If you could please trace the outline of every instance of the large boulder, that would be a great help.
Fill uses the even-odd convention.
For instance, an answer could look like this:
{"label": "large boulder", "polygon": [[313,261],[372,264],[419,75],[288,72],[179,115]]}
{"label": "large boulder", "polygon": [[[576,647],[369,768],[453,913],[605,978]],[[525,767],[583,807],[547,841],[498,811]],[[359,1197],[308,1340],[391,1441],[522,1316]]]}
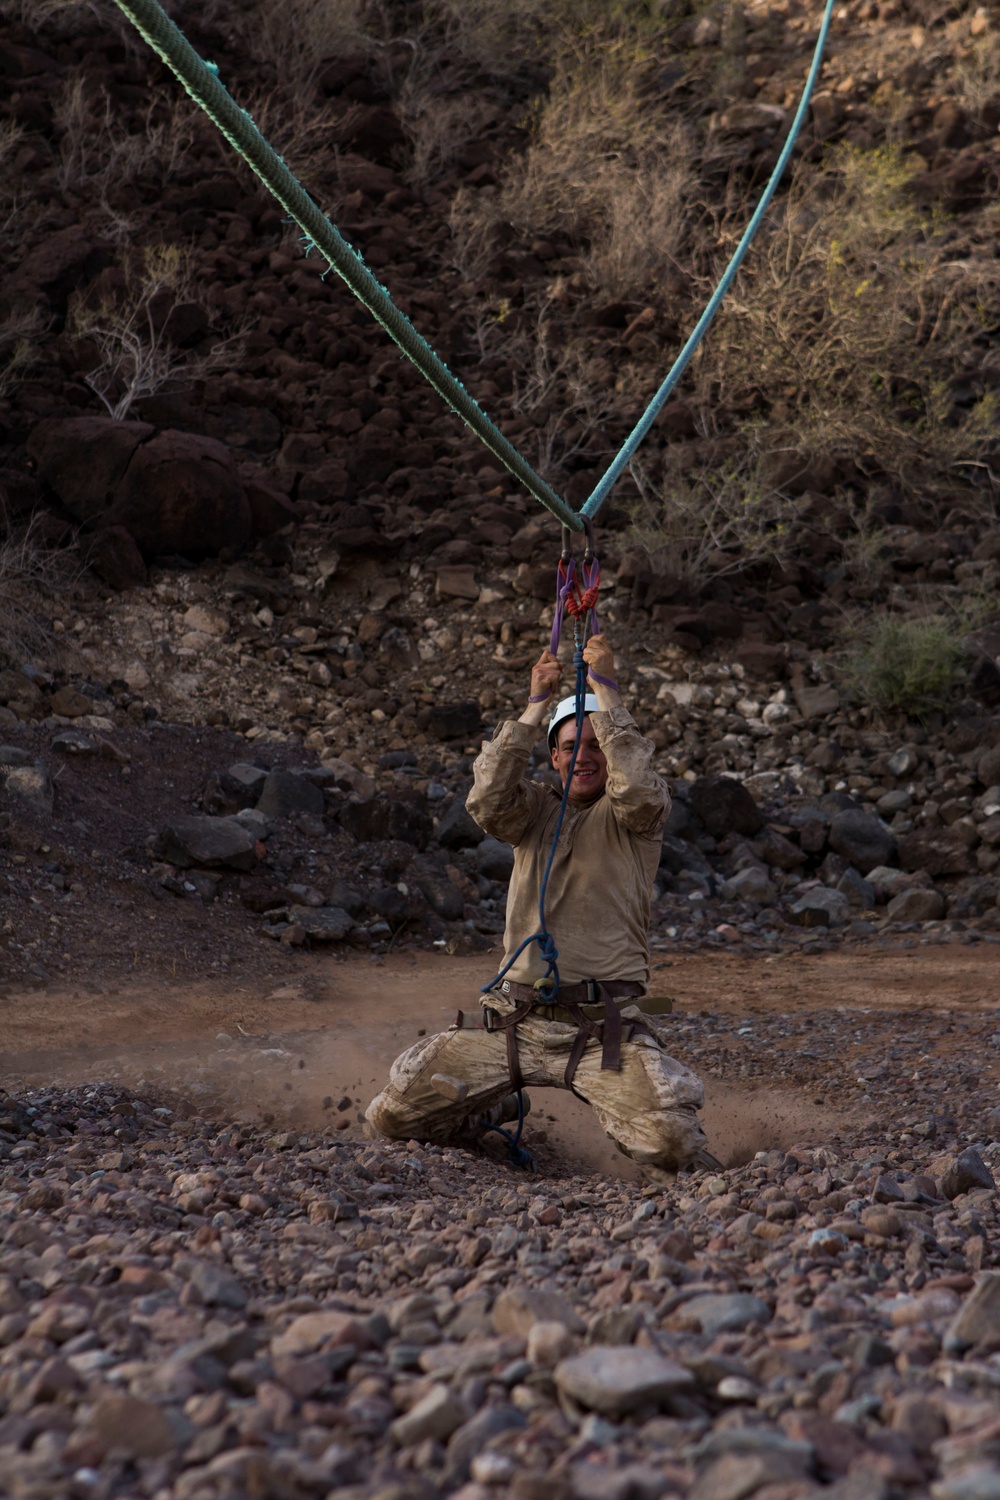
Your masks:
{"label": "large boulder", "polygon": [[484,841],[485,832],[473,819],[466,809],[464,799],[456,796],[441,815],[437,828],[437,841],[444,848],[451,850],[473,847]]}
{"label": "large boulder", "polygon": [[302,774],[285,770],[273,770],[266,776],[256,809],[269,818],[289,818],[302,811],[321,818],[325,810],[325,799],[322,790]]}
{"label": "large boulder", "polygon": [[123,525],[103,526],[88,539],[81,550],[87,565],[111,588],[121,591],[144,584],[148,577],[146,564],[134,538]]}
{"label": "large boulder", "polygon": [[343,908],[326,906],[317,908],[294,905],[289,908],[289,919],[291,923],[301,926],[311,940],[321,942],[341,942],[356,924],[353,919]]}
{"label": "large boulder", "polygon": [[690,802],[694,815],[709,834],[718,839],[732,833],[751,837],[758,833],[764,825],[764,818],[751,793],[739,782],[724,774],[700,778],[691,785]]}
{"label": "large boulder", "polygon": [[153,437],[156,430],[151,424],[143,422],[117,422],[109,418],[88,415],[64,419],[48,419],[39,423],[28,440],[27,449],[37,468],[38,477],[54,492],[63,506],[78,520],[86,524],[110,524],[107,513],[127,468],[139,446]]}
{"label": "large boulder", "polygon": [[139,446],[116,490],[108,520],[127,527],[147,560],[161,554],[176,554],[196,558],[216,555],[224,549],[240,550],[251,537],[251,510],[228,448],[210,437],[166,430]]}
{"label": "large boulder", "polygon": [[962,829],[952,827],[928,827],[915,830],[899,840],[899,858],[904,871],[924,871],[931,876],[962,875],[972,873],[976,867],[974,856]]}
{"label": "large boulder", "polygon": [[227,868],[244,871],[254,868],[258,860],[257,838],[234,818],[199,815],[178,815],[161,828],[155,847],[157,857],[183,869],[194,866]]}
{"label": "large boulder", "polygon": [[478,872],[489,879],[503,882],[509,880],[512,874],[514,865],[514,851],[508,844],[491,837],[485,837],[476,848],[476,865]]}
{"label": "large boulder", "polygon": [[116,422],[111,418],[85,416],[40,422],[29,442],[29,451],[37,465],[39,475],[75,519],[96,530],[125,527],[145,560],[172,554],[200,558],[243,547],[251,537],[252,514],[243,483],[235,469],[229,448],[212,438],[173,430],[158,431],[146,422]]}
{"label": "large boulder", "polygon": [[425,848],[433,833],[432,821],[428,812],[416,802],[379,796],[365,803],[348,802],[341,808],[340,819],[341,826],[360,842],[381,842],[387,840],[396,840],[411,844],[420,849]]}
{"label": "large boulder", "polygon": [[848,861],[864,875],[876,867],[894,863],[897,857],[897,845],[895,837],[882,822],[859,809],[851,808],[836,813],[832,819],[828,836],[829,847]]}
{"label": "large boulder", "polygon": [[809,889],[788,907],[787,914],[792,921],[804,927],[813,927],[824,925],[835,927],[844,926],[850,918],[850,904],[848,896],[839,890],[818,886]]}
{"label": "large boulder", "polygon": [[687,871],[693,871],[710,879],[714,879],[714,871],[706,857],[695,844],[686,839],[664,834],[662,841],[660,869],[673,877]]}
{"label": "large boulder", "polygon": [[482,729],[482,718],[479,705],[472,700],[455,703],[443,703],[433,705],[430,710],[427,731],[434,739],[441,740],[462,739],[468,741],[478,736]]}
{"label": "large boulder", "polygon": [[886,913],[891,920],[901,922],[938,920],[944,917],[946,910],[945,897],[935,889],[913,887],[901,891],[889,900]]}

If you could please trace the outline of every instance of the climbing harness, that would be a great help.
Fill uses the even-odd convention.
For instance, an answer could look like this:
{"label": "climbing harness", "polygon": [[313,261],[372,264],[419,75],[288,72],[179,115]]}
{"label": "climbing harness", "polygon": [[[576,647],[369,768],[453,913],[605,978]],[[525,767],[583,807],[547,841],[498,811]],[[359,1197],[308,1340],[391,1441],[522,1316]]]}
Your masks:
{"label": "climbing harness", "polygon": [[305,234],[306,254],[316,247],[440,395],[530,493],[571,531],[581,531],[600,508],[637,451],[708,329],[758,229],[791,154],[806,113],[825,48],[835,0],[827,0],[808,76],[788,136],[759,202],[736,249],[702,315],[658,391],[579,513],[571,509],[509,442],[403,314],[357,253],[323,214],[257,128],[249,114],[236,104],[217,76],[217,68],[201,59],[156,0],[115,0],[118,6]]}

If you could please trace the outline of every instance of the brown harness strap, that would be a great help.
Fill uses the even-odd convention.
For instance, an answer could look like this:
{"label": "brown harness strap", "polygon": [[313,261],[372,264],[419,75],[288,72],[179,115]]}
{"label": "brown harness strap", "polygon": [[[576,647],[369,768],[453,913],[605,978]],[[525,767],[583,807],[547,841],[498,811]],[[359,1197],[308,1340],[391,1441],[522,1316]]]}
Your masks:
{"label": "brown harness strap", "polygon": [[[591,1039],[600,1042],[602,1047],[601,1071],[621,1071],[621,1047],[623,1036],[622,1018],[619,1008],[612,1000],[604,1000],[604,1020],[598,1023],[589,1017],[574,1002],[565,1006],[578,1027],[564,1073],[564,1081],[571,1090],[576,1071]],[[600,1003],[602,996],[601,985],[594,983],[594,1003]],[[633,1029],[630,1025],[629,1036]]]}
{"label": "brown harness strap", "polygon": [[622,1020],[619,1007],[611,1000],[604,1003],[604,1017],[602,1043],[602,1070],[621,1071]]}
{"label": "brown harness strap", "polygon": [[533,1008],[532,1001],[525,1001],[509,1014],[502,1014],[489,1007],[484,1008],[484,1020],[488,1021],[486,1029],[492,1031],[499,1027],[505,1034],[505,1038],[508,1068],[513,1089],[519,1091],[525,1086],[519,1059],[516,1031],[517,1025],[529,1016]]}
{"label": "brown harness strap", "polygon": [[[630,1019],[624,1028],[619,1007],[613,1000],[604,998],[602,987],[596,980],[592,986],[595,1006],[603,1001],[604,1019],[598,1022],[586,1014],[579,1004],[559,998],[558,1003],[577,1027],[564,1073],[564,1082],[571,1091],[576,1071],[590,1041],[600,1042],[602,1049],[601,1070],[621,1071],[621,1045],[635,1034],[648,1034],[648,1028],[640,1021]],[[514,1091],[525,1087],[519,1060],[516,1027],[531,1015],[538,1005],[544,1009],[546,1001],[525,1000],[507,1015],[488,1007],[483,1008],[488,1030],[502,1029],[505,1034],[508,1067]]]}

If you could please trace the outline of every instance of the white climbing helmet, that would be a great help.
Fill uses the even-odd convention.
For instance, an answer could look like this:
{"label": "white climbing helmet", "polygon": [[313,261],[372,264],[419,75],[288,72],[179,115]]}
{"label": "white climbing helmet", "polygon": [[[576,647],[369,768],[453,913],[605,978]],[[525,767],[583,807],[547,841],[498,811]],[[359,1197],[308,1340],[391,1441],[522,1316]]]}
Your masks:
{"label": "white climbing helmet", "polygon": [[[560,701],[553,711],[549,723],[547,741],[551,747],[553,741],[553,737],[561,724],[567,719],[576,717],[576,699],[573,695]],[[584,709],[587,714],[600,711],[596,695],[589,693],[585,696]]]}

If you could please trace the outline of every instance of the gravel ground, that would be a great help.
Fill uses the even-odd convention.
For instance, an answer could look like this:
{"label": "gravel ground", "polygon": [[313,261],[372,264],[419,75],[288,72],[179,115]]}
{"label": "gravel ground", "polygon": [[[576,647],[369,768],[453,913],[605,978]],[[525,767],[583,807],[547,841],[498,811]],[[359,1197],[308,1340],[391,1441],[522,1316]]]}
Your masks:
{"label": "gravel ground", "polygon": [[183,1095],[150,1082],[18,1090],[0,1099],[0,1489],[11,1497],[153,1497],[188,1500],[333,1496],[363,1500],[518,1497],[726,1500],[920,1496],[973,1500],[1000,1494],[1000,1272],[996,1252],[994,1016],[884,1011],[733,1017],[679,1015],[677,1051],[711,1077],[784,1086],[850,1108],[838,1133],[763,1152],[714,1176],[681,1177],[668,1191],[567,1169],[536,1134],[537,1173],[516,1172],[502,1154],[358,1141],[331,1127],[318,1131],[233,1121],[223,1098],[207,1118],[195,1076]]}

